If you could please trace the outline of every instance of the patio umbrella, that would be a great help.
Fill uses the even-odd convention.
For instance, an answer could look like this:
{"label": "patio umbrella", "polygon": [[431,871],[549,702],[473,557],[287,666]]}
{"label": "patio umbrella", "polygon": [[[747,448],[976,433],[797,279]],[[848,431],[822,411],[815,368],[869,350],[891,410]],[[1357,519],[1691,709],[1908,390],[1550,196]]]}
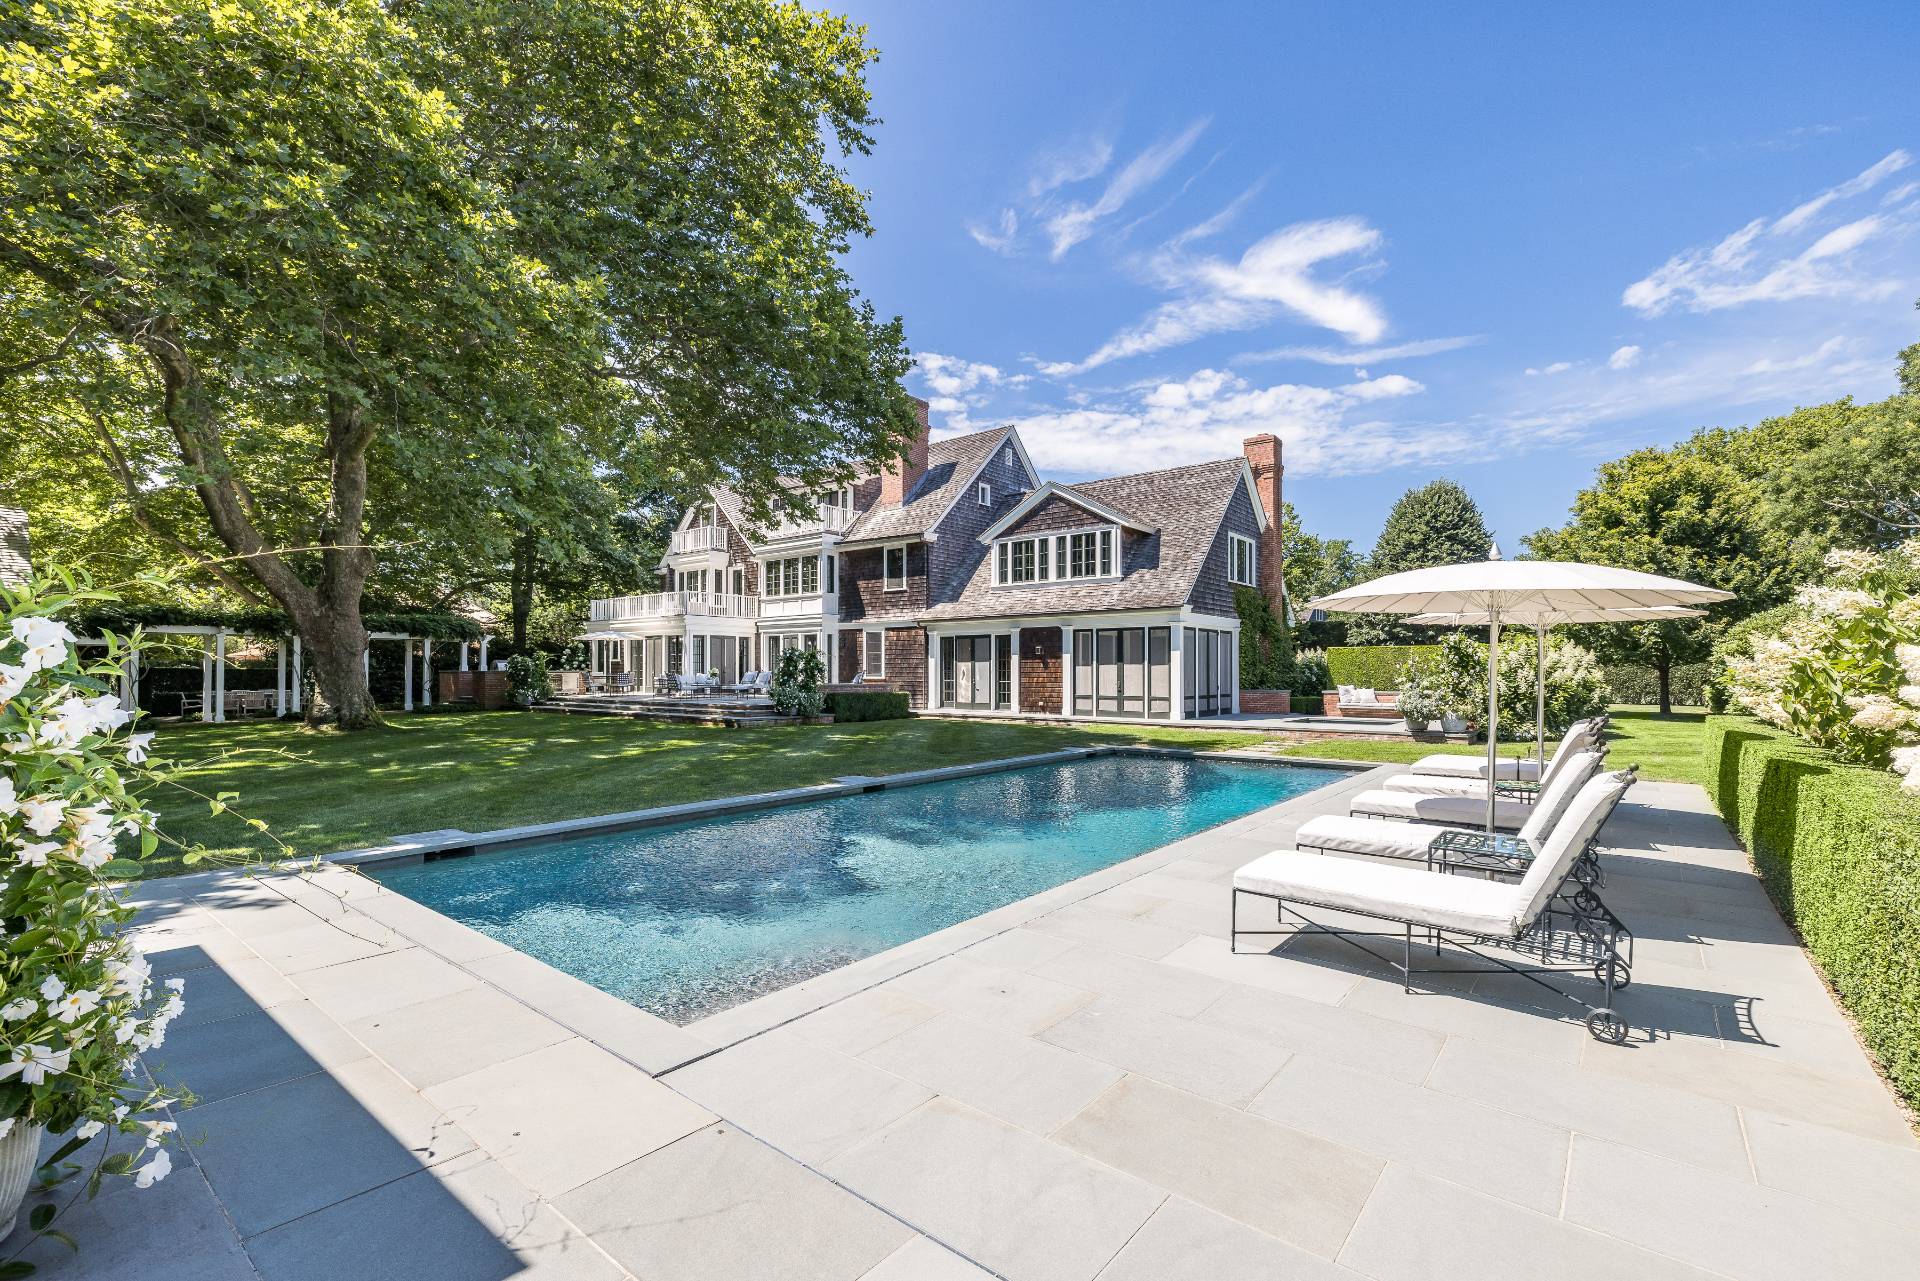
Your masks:
{"label": "patio umbrella", "polygon": [[1488,627],[1487,830],[1492,831],[1496,796],[1498,707],[1497,656],[1502,619],[1525,619],[1527,611],[1573,613],[1585,610],[1612,610],[1704,605],[1733,598],[1731,593],[1684,581],[1635,571],[1576,562],[1501,560],[1496,545],[1487,560],[1400,572],[1306,602],[1308,607],[1342,612],[1403,614],[1483,614]]}
{"label": "patio umbrella", "polygon": [[[1545,770],[1544,735],[1544,651],[1547,629],[1558,624],[1657,621],[1704,616],[1705,610],[1674,605],[1667,606],[1561,610],[1519,609],[1505,615],[1505,622],[1533,626],[1536,633],[1536,751],[1541,770]],[[1443,626],[1485,626],[1492,622],[1492,616],[1485,611],[1462,613],[1434,613],[1414,615],[1407,620],[1413,624]]]}

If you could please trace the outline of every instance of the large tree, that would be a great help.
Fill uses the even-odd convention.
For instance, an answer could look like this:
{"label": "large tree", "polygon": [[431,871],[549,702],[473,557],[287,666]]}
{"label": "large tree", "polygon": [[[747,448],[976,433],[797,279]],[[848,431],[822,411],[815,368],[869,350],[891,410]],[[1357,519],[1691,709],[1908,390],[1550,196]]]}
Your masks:
{"label": "large tree", "polygon": [[1287,598],[1294,615],[1296,642],[1301,645],[1326,645],[1344,637],[1344,624],[1332,619],[1324,623],[1308,623],[1303,606],[1307,601],[1335,592],[1360,580],[1364,562],[1347,539],[1328,539],[1309,533],[1291,503],[1282,502],[1281,525]]}
{"label": "large tree", "polygon": [[[1367,560],[1365,573],[1371,578],[1411,570],[1488,558],[1493,540],[1482,514],[1466,489],[1451,480],[1439,479],[1405,492],[1389,512],[1381,534]],[[1358,644],[1404,643],[1431,638],[1433,630],[1406,625],[1387,615],[1361,615],[1348,620],[1348,639]]]}
{"label": "large tree", "polygon": [[244,599],[277,601],[304,640],[324,697],[343,726],[369,724],[375,713],[360,670],[362,600],[384,554],[467,543],[503,564],[529,536],[574,544],[641,487],[726,481],[759,497],[783,474],[822,484],[899,451],[912,429],[899,322],[881,323],[848,283],[839,258],[869,223],[839,160],[870,145],[863,34],[843,20],[752,0],[345,0],[46,0],[0,12],[0,294],[10,309],[0,356],[0,419],[80,433],[139,528]]}

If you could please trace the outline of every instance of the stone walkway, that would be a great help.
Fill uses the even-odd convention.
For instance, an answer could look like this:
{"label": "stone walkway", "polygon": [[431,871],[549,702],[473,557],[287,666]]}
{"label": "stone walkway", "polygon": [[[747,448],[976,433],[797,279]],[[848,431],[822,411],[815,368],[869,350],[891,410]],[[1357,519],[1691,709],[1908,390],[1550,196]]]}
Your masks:
{"label": "stone walkway", "polygon": [[1627,1046],[1600,1045],[1523,980],[1461,977],[1444,993],[1411,995],[1328,940],[1292,940],[1275,955],[1229,956],[1225,907],[1232,868],[1289,839],[1305,816],[1338,811],[1373,774],[1354,777],[882,958],[679,1030],[333,868],[308,879],[191,878],[149,887],[145,929],[159,969],[187,977],[188,1010],[151,1066],[199,1097],[178,1115],[188,1154],[154,1191],[119,1182],[70,1217],[83,1253],[36,1248],[45,1278],[480,1281],[548,1278],[1111,1281],[1230,1281],[1277,1278],[1908,1278],[1920,1264],[1920,1144],[1698,788],[1641,783],[1605,830],[1608,902],[1639,934],[1634,983],[1618,1003],[1636,1027]]}

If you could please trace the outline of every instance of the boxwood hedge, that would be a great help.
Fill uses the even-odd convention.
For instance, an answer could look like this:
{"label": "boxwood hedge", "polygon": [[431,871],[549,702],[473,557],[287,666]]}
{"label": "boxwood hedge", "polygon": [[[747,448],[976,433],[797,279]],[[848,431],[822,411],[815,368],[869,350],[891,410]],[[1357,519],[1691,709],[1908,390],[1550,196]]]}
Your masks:
{"label": "boxwood hedge", "polygon": [[1709,716],[1706,737],[1708,789],[1721,814],[1746,844],[1774,901],[1798,930],[1897,1088],[1911,1101],[1920,1104],[1920,800],[1901,791],[1897,777],[1887,772],[1841,763],[1794,736],[1746,716]]}
{"label": "boxwood hedge", "polygon": [[910,716],[909,696],[905,693],[885,690],[863,690],[859,691],[831,691],[827,693],[824,710],[833,716],[836,723],[856,722],[903,718]]}
{"label": "boxwood hedge", "polygon": [[1436,645],[1331,646],[1326,652],[1330,679],[1334,686],[1348,685],[1387,690],[1397,689],[1408,663],[1414,661],[1429,662],[1437,660],[1441,648]]}

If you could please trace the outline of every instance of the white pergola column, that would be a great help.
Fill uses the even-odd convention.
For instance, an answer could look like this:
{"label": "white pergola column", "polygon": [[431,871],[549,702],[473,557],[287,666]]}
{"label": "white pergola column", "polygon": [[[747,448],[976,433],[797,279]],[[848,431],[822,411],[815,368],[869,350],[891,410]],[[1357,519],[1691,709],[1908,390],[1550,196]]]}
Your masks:
{"label": "white pergola column", "polygon": [[278,638],[276,646],[276,717],[286,716],[288,703],[287,687],[288,665],[287,639],[283,636]]}
{"label": "white pergola column", "polygon": [[459,650],[458,670],[462,672],[469,672],[469,658],[470,642],[462,639]]}
{"label": "white pergola column", "polygon": [[940,637],[930,632],[927,641],[926,678],[926,706],[930,709],[938,709],[942,704],[943,674],[940,664]]}
{"label": "white pergola column", "polygon": [[1240,675],[1239,658],[1240,632],[1236,628],[1229,633],[1228,656],[1229,670],[1232,692],[1232,712],[1237,716],[1240,712]]}
{"label": "white pergola column", "polygon": [[210,723],[214,718],[212,672],[211,654],[203,637],[201,659],[201,719],[203,723]]}
{"label": "white pergola column", "polygon": [[1073,712],[1075,692],[1074,687],[1074,628],[1062,626],[1061,630],[1062,640],[1062,704],[1060,709],[1062,716],[1070,716]]}
{"label": "white pergola column", "polygon": [[425,637],[422,641],[421,682],[421,706],[429,708],[432,704],[432,695],[433,675],[431,654],[432,637]]}
{"label": "white pergola column", "polygon": [[414,708],[413,679],[413,641],[411,637],[402,638],[403,652],[403,711],[411,712]]}
{"label": "white pergola column", "polygon": [[479,642],[479,656],[478,660],[480,670],[484,671],[488,670],[488,662],[489,636],[483,634]]}
{"label": "white pergola column", "polygon": [[120,682],[121,686],[121,709],[130,713],[137,709],[138,651],[129,651],[124,661]]}
{"label": "white pergola column", "polygon": [[214,690],[215,709],[213,718],[215,722],[225,722],[226,662],[226,631],[222,629],[215,634]]}
{"label": "white pergola column", "polygon": [[303,710],[303,659],[301,638],[297,634],[293,637],[292,646],[291,696],[291,711],[298,716]]}

